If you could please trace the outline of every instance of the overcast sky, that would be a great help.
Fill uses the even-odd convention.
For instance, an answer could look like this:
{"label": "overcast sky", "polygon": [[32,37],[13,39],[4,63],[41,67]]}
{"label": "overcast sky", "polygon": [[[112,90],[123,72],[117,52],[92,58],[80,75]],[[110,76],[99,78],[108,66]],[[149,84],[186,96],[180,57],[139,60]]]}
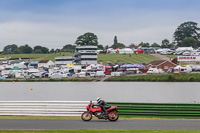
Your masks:
{"label": "overcast sky", "polygon": [[99,43],[103,45],[107,45],[111,46],[113,44],[114,36],[117,36],[119,42],[123,43],[128,46],[132,43],[137,44],[141,42],[147,42],[151,43],[155,42],[160,44],[163,39],[168,39],[173,42],[173,34],[177,27],[182,23],[188,21],[200,22],[200,0],[0,0],[0,50],[2,50],[5,45],[14,44],[21,45],[28,44],[31,46],[41,45],[50,48],[60,48],[67,44],[74,44],[78,36],[82,35],[87,32],[91,32],[97,35]]}

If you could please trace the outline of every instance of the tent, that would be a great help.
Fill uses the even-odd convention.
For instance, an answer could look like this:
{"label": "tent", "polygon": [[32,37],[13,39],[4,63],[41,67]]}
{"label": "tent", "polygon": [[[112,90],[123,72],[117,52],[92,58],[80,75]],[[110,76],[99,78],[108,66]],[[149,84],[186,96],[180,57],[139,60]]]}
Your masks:
{"label": "tent", "polygon": [[134,66],[131,64],[123,64],[125,65],[121,65],[120,68],[132,68]]}
{"label": "tent", "polygon": [[137,49],[136,52],[139,54],[143,53],[145,51],[141,49]]}
{"label": "tent", "polygon": [[144,65],[140,64],[135,64],[132,66],[140,69],[143,69],[144,67]]}

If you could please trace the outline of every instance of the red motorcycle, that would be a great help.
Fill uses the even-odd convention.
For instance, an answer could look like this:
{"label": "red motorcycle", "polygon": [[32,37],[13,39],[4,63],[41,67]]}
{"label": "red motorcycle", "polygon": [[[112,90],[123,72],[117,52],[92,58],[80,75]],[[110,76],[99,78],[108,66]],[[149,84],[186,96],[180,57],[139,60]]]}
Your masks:
{"label": "red motorcycle", "polygon": [[93,107],[94,102],[93,104],[91,100],[90,103],[87,107],[87,111],[82,114],[81,117],[83,121],[89,121],[91,120],[93,115],[97,117],[99,119],[103,119],[107,120],[107,119],[111,121],[117,121],[119,117],[118,113],[117,108],[116,106],[110,106],[110,108],[106,108],[107,114],[107,116],[104,112],[101,107],[97,106],[98,107]]}

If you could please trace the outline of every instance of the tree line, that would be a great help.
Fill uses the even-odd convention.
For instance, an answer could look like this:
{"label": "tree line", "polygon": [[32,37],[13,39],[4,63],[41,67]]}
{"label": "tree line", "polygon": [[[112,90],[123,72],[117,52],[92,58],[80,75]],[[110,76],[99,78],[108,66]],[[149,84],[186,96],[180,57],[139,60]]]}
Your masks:
{"label": "tree line", "polygon": [[[71,52],[71,53],[75,50],[76,46],[93,45],[98,46],[96,47],[100,50],[104,50],[110,48],[111,48],[115,49],[121,47],[126,47],[123,43],[118,42],[117,36],[114,37],[114,40],[112,45],[110,46],[106,45],[105,47],[101,44],[98,43],[98,39],[96,34],[89,32],[86,33],[78,37],[74,45],[70,44],[65,45],[62,49],[52,49],[50,50],[46,47],[45,47],[38,45],[32,48],[28,44],[20,46],[18,46],[15,44],[5,46],[2,52],[4,54],[28,54],[32,53],[39,54],[53,53],[60,52]],[[188,47],[192,46],[194,48],[200,47],[200,32],[199,34],[200,28],[198,27],[198,23],[190,21],[186,22],[185,22],[178,26],[173,35],[175,41],[171,42],[167,39],[163,39],[160,45],[156,43],[150,44],[147,41],[146,43],[142,42],[138,44],[131,44],[127,47],[138,47],[138,46],[145,47],[160,47],[165,48],[184,47]]]}

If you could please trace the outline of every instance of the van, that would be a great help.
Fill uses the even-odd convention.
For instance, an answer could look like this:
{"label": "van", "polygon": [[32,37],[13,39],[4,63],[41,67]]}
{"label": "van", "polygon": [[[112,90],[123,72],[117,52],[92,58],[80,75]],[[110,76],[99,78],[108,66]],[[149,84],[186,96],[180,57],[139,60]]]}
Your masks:
{"label": "van", "polygon": [[105,77],[104,71],[97,71],[95,76],[98,77]]}
{"label": "van", "polygon": [[165,72],[161,69],[153,68],[149,68],[149,71],[148,69],[147,74],[156,74],[163,73]]}

